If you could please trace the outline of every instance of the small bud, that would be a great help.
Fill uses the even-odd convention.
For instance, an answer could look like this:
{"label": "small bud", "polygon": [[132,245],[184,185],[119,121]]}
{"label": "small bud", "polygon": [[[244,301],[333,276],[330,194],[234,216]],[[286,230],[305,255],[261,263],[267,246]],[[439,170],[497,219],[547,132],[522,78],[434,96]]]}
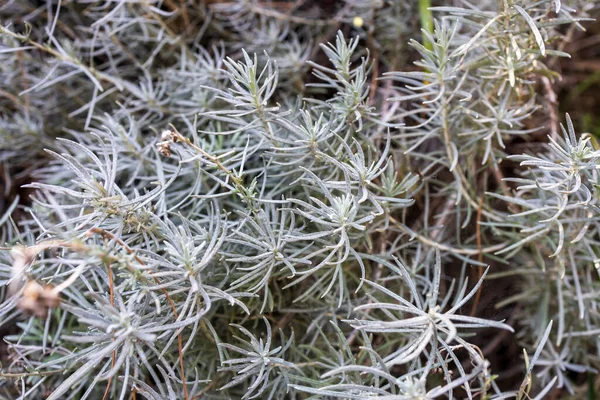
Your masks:
{"label": "small bud", "polygon": [[170,130],[164,130],[161,134],[161,141],[172,141],[173,139],[173,132]]}
{"label": "small bud", "polygon": [[156,145],[158,146],[158,150],[160,154],[166,157],[170,157],[171,155],[170,143],[168,142],[160,142]]}
{"label": "small bud", "polygon": [[26,314],[36,316],[42,318],[46,316],[49,308],[57,308],[60,304],[60,300],[59,293],[55,291],[52,285],[41,286],[38,282],[32,280],[28,281],[23,290],[17,305],[20,310]]}
{"label": "small bud", "polygon": [[161,134],[161,141],[157,143],[158,150],[160,154],[166,157],[171,157],[171,151],[170,144],[175,142],[175,137],[174,133],[170,130],[164,130]]}
{"label": "small bud", "polygon": [[353,23],[353,26],[357,28],[362,28],[364,24],[364,20],[363,18],[359,16],[355,16],[352,23]]}

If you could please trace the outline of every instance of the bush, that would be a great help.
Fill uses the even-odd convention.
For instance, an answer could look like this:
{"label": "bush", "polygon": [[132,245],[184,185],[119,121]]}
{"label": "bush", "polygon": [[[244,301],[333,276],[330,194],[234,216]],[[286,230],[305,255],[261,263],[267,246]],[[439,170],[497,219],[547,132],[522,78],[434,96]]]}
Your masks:
{"label": "bush", "polygon": [[600,148],[592,135],[580,135],[567,114],[561,131],[552,84],[558,77],[558,61],[573,33],[589,21],[598,4],[586,1],[484,1],[476,6],[401,1],[347,0],[343,2],[173,1],[47,1],[44,6],[28,0],[1,5],[0,50],[0,154],[5,192],[0,221],[3,250],[0,254],[0,324],[4,341],[0,389],[6,398],[86,399],[313,398],[343,399],[528,398],[593,396],[598,385],[600,315],[598,311],[600,232],[598,197]]}

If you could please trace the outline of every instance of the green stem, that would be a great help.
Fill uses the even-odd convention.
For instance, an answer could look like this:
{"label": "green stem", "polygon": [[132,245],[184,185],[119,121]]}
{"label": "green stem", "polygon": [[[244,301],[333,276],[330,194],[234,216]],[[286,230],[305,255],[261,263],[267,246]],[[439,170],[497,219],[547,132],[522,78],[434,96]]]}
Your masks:
{"label": "green stem", "polygon": [[[419,0],[419,11],[421,26],[422,29],[431,34],[433,33],[433,28],[434,26],[432,13],[430,9],[431,5],[431,0]],[[423,33],[423,44],[428,50],[433,50],[433,42],[432,44]]]}

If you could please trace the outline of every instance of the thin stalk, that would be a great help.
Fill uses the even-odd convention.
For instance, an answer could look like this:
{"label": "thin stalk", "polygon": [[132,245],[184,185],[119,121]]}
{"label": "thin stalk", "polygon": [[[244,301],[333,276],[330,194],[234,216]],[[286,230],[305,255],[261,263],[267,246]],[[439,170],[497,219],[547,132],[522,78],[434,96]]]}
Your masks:
{"label": "thin stalk", "polygon": [[474,255],[490,253],[503,249],[507,244],[506,242],[491,246],[479,249],[461,248],[457,248],[440,243],[430,239],[418,233],[413,231],[397,220],[394,217],[390,216],[390,221],[399,229],[403,232],[415,238],[424,244],[445,251],[456,254],[467,255],[473,256]]}

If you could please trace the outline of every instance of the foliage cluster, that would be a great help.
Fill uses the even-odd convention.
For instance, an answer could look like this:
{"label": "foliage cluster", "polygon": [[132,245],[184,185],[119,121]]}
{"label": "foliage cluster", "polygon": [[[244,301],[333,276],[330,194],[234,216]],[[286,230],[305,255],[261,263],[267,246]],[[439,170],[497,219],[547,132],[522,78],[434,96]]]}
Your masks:
{"label": "foliage cluster", "polygon": [[[600,367],[600,211],[598,203],[600,149],[592,136],[578,134],[568,115],[559,131],[557,112],[542,93],[559,77],[555,66],[573,32],[584,28],[599,4],[581,0],[442,2],[429,9],[434,17],[421,32],[418,21],[429,16],[414,0],[344,0],[330,11],[318,2],[128,0],[108,1],[84,0],[9,0],[0,7],[0,162],[5,188],[0,207],[0,327],[3,337],[0,391],[5,398],[89,399],[320,398],[326,399],[543,398],[551,392],[579,398],[600,384],[593,376]],[[510,367],[501,365],[500,343],[507,338],[524,351],[520,378],[501,380]]]}

